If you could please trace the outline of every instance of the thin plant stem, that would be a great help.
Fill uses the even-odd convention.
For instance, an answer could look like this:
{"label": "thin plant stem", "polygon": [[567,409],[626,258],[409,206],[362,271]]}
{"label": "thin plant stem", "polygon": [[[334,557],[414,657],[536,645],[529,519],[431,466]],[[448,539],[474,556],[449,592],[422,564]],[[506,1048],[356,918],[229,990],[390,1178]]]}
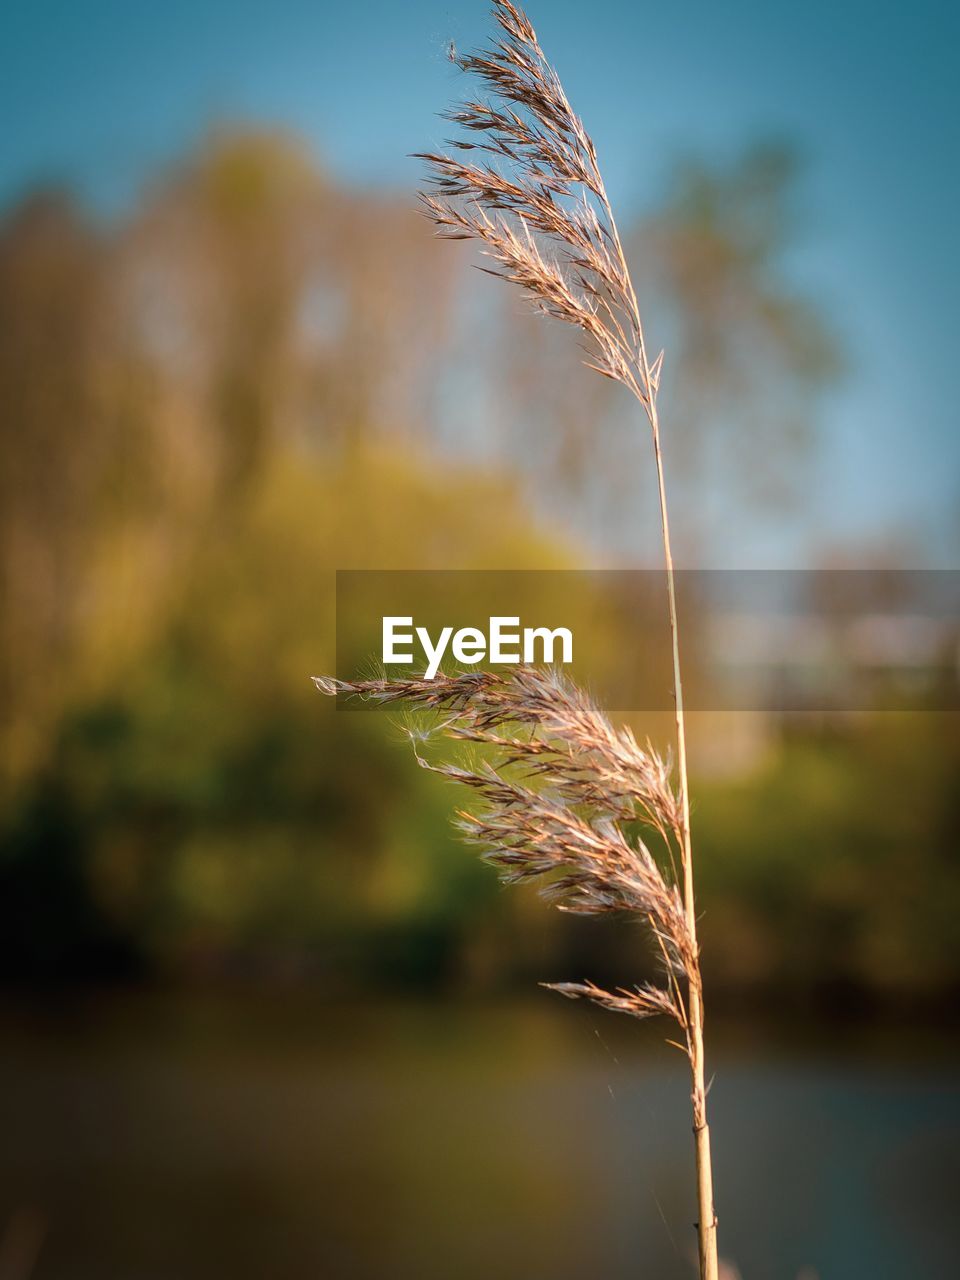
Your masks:
{"label": "thin plant stem", "polygon": [[709,1128],[706,1113],[706,1103],[702,984],[697,936],[686,746],[685,716],[683,699],[674,567],[671,547],[658,414],[655,397],[651,402],[650,419],[657,472],[672,648],[681,832],[684,909],[695,961],[688,980],[689,1054],[692,1079],[692,1100],[698,1194],[698,1233],[701,1280],[718,1280],[718,1261]]}
{"label": "thin plant stem", "polygon": [[[685,721],[675,577],[657,401],[659,378],[651,375],[639,306],[629,273],[627,294],[637,337],[640,386],[647,389],[647,396],[638,395],[635,385],[630,388],[640,401],[650,423],[656,470],[671,641],[675,711],[684,909],[694,962],[688,976],[688,1035],[698,1200],[698,1237],[701,1280],[718,1280],[717,1221],[714,1205],[711,1148],[706,1109],[705,1063],[703,1028],[703,993],[697,933]],[[624,263],[625,257],[612,208],[601,182],[600,197],[616,249]]]}

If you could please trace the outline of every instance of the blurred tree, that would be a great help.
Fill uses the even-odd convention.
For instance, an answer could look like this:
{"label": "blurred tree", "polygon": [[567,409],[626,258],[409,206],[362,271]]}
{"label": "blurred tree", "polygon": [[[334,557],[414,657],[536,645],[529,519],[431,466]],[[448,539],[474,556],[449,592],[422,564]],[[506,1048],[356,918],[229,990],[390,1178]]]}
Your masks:
{"label": "blurred tree", "polygon": [[960,976],[960,958],[953,921],[960,906],[960,866],[956,799],[960,752],[956,713],[886,713],[847,722],[813,720],[805,732],[792,731],[782,752],[769,758],[755,775],[721,785],[701,781],[698,790],[698,830],[704,871],[700,883],[704,912],[704,947],[710,951],[712,980],[719,986],[778,989],[783,993],[871,991],[907,995],[953,987]]}
{"label": "blurred tree", "polygon": [[104,334],[105,247],[64,195],[51,193],[29,199],[0,223],[0,448],[4,457],[0,473],[0,704],[4,728],[4,772],[20,773],[36,760],[39,740],[68,683],[67,667],[73,634],[84,605],[81,567],[98,526],[101,482],[111,446],[111,432],[103,396],[104,363],[108,357]]}
{"label": "blurred tree", "polygon": [[650,334],[650,343],[667,348],[664,378],[664,413],[669,416],[671,457],[679,468],[684,507],[681,523],[687,561],[695,563],[698,544],[724,526],[737,504],[764,505],[778,511],[804,491],[805,467],[816,428],[820,393],[840,374],[844,363],[842,344],[819,304],[793,286],[786,264],[797,238],[798,155],[786,145],[767,143],[748,148],[727,169],[691,159],[677,166],[662,207],[638,229],[637,256],[655,299],[649,310],[662,327]]}
{"label": "blurred tree", "polygon": [[[817,303],[792,285],[787,263],[797,239],[798,156],[784,144],[754,145],[725,165],[692,157],[677,165],[662,199],[630,228],[627,239],[652,352],[666,348],[662,395],[666,450],[679,513],[675,521],[683,559],[690,564],[730,525],[731,511],[776,508],[800,494],[817,422],[819,397],[844,368],[842,344]],[[643,426],[617,389],[585,372],[571,356],[569,333],[538,324],[504,302],[504,322],[493,332],[490,356],[507,370],[504,401],[492,416],[501,423],[503,449],[547,495],[547,507],[556,511],[558,493],[591,543],[609,554],[610,546],[642,560],[647,542],[637,530],[637,509],[655,519],[655,490],[645,483]]]}
{"label": "blurred tree", "polygon": [[278,441],[296,441],[320,452],[387,439],[396,445],[423,435],[431,393],[430,367],[443,357],[449,314],[451,264],[432,252],[429,237],[407,202],[369,192],[358,194],[339,188],[319,173],[303,147],[286,137],[247,132],[216,135],[154,193],[126,233],[128,304],[143,341],[168,377],[187,384],[200,401],[219,451],[217,466],[225,492],[236,492]]}
{"label": "blurred tree", "polygon": [[[214,136],[116,225],[92,228],[63,195],[27,199],[0,223],[0,589],[0,769],[0,969],[7,973],[88,973],[140,964],[315,963],[333,970],[443,978],[465,963],[495,977],[511,954],[542,972],[545,947],[599,960],[572,969],[615,970],[630,945],[540,912],[533,897],[500,897],[494,878],[451,841],[444,788],[416,769],[376,717],[341,715],[311,694],[306,675],[333,666],[333,570],[351,567],[561,567],[574,562],[576,537],[547,536],[532,512],[549,508],[565,529],[617,531],[610,476],[634,495],[642,442],[601,383],[570,360],[569,336],[515,314],[505,291],[463,287],[464,255],[439,251],[404,199],[341,189],[290,139],[250,132]],[[866,756],[797,752],[763,784],[777,797],[776,811],[741,835],[763,806],[758,792],[705,793],[698,829],[711,848],[704,892],[718,963],[736,978],[738,946],[753,936],[760,972],[818,976],[841,952],[817,945],[791,956],[782,941],[802,911],[854,922],[856,942],[841,954],[843,971],[887,982],[912,947],[914,978],[946,980],[960,968],[954,946],[921,943],[945,935],[953,888],[893,919],[908,856],[955,883],[955,754],[915,726]],[[812,423],[811,400],[836,369],[835,347],[815,309],[792,293],[783,271],[794,168],[781,152],[759,151],[727,171],[689,165],[635,239],[646,287],[663,295],[669,325],[672,440],[686,466],[688,506],[714,467],[727,467],[754,497],[761,453],[750,433],[762,421],[764,474],[792,473],[800,427]],[[892,824],[877,797],[892,794],[902,751],[918,804],[912,821]],[[824,870],[849,837],[864,856],[847,857],[843,892]],[[800,776],[803,813],[788,804]],[[816,798],[829,839],[812,826]]]}
{"label": "blurred tree", "polygon": [[[119,653],[136,648],[159,622],[182,565],[209,528],[221,528],[275,448],[297,448],[306,465],[370,443],[519,469],[537,503],[594,546],[653,498],[636,503],[640,439],[620,400],[570,359],[568,336],[516,314],[505,292],[463,290],[464,255],[439,252],[405,200],[341,190],[318,172],[300,145],[279,135],[240,132],[217,135],[146,197],[135,217],[109,231],[92,232],[64,198],[32,199],[7,217],[0,232],[3,333],[0,345],[5,457],[3,695],[10,708],[4,767],[29,768],[63,687],[81,678],[66,657],[92,646],[80,664],[103,680]],[[772,492],[798,477],[798,442],[813,420],[810,400],[836,368],[836,349],[815,309],[788,289],[780,266],[792,232],[790,197],[796,164],[781,148],[749,151],[729,172],[691,163],[680,171],[662,209],[642,221],[634,237],[643,280],[658,294],[651,313],[668,317],[670,448],[684,471],[682,527],[706,537],[723,516],[712,495]],[[610,485],[621,486],[623,505],[609,502]]]}
{"label": "blurred tree", "polygon": [[[5,806],[0,843],[0,934],[7,909],[29,920],[33,943],[27,951],[14,945],[0,962],[16,972],[45,956],[70,955],[79,968],[87,961],[138,956],[171,965],[259,954],[262,962],[327,964],[331,946],[372,954],[399,929],[413,965],[419,946],[427,946],[442,980],[464,922],[497,897],[496,880],[452,843],[443,786],[411,766],[408,745],[385,735],[381,716],[338,712],[314,694],[307,675],[334,667],[334,569],[348,567],[459,564],[466,567],[555,563],[556,551],[531,533],[520,504],[498,480],[410,465],[381,451],[356,449],[321,468],[304,466],[299,453],[276,450],[248,484],[245,500],[221,529],[209,528],[180,569],[160,626],[112,667],[109,678],[66,700],[42,765]],[[487,517],[495,503],[499,518],[491,530]]]}

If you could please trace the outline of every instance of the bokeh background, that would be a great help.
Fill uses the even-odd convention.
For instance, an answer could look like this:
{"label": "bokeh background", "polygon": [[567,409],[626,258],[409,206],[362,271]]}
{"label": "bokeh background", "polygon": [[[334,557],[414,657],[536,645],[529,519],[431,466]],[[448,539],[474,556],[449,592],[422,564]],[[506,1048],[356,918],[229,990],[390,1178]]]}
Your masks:
{"label": "bokeh background", "polygon": [[[436,113],[465,89],[447,48],[474,45],[490,31],[483,2],[339,5],[301,0],[40,3],[2,11],[0,214],[0,1277],[166,1277],[682,1277],[694,1274],[692,1159],[683,1064],[658,1035],[538,991],[538,979],[630,980],[645,963],[631,926],[563,920],[530,894],[506,892],[448,830],[453,795],[418,769],[383,716],[338,714],[306,680],[333,667],[335,569],[604,568],[658,564],[656,493],[645,432],[626,402],[578,365],[574,344],[473,269],[469,248],[437,244],[414,210],[418,152],[443,140]],[[625,230],[652,339],[667,350],[663,413],[676,538],[688,567],[957,567],[960,436],[956,429],[957,13],[945,5],[729,3],[550,2],[530,13],[595,139]],[[960,979],[960,739],[955,710],[782,716],[773,708],[694,717],[694,781],[721,1247],[743,1278],[952,1277],[960,1111],[955,1011]],[[666,743],[670,725],[655,715],[637,727]]]}

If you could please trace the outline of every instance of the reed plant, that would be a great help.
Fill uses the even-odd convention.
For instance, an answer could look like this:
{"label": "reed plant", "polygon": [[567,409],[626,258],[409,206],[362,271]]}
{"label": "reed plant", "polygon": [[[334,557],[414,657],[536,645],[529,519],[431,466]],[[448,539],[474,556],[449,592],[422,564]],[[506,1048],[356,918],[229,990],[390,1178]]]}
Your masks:
{"label": "reed plant", "polygon": [[657,401],[663,352],[653,358],[645,340],[638,302],[593,142],[575,112],[527,17],[511,0],[494,0],[493,14],[500,30],[487,49],[453,58],[478,83],[477,95],[444,114],[460,131],[444,153],[420,155],[429,168],[428,189],[420,196],[425,211],[445,238],[477,240],[489,263],[484,269],[520,288],[538,311],[576,327],[590,368],[624,386],[639,404],[649,426],[657,481],[672,650],[676,719],[676,768],[648,744],[641,746],[628,728],[616,728],[583,693],[553,671],[519,667],[506,673],[476,672],[421,678],[344,681],[318,676],[315,684],[325,694],[357,694],[385,703],[408,703],[433,714],[424,731],[487,748],[486,762],[472,769],[456,763],[431,763],[417,747],[420,764],[473,791],[483,802],[478,811],[460,811],[459,826],[510,883],[540,881],[543,893],[563,910],[584,913],[629,912],[646,923],[661,961],[662,980],[609,991],[588,982],[545,983],[567,997],[582,998],[637,1018],[666,1015],[679,1028],[675,1043],[689,1058],[698,1201],[700,1280],[719,1280],[705,1077],[702,984],[695,904],[685,726],[675,585]]}

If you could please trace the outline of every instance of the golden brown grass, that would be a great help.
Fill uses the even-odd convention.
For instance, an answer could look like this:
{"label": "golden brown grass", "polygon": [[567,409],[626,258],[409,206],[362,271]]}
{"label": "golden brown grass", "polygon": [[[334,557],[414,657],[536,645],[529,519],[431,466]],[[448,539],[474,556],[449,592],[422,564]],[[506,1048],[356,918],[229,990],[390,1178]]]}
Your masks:
{"label": "golden brown grass", "polygon": [[[615,728],[583,692],[554,670],[518,666],[507,673],[479,672],[437,677],[348,681],[314,678],[321,693],[357,695],[384,704],[410,704],[433,714],[432,723],[410,734],[421,766],[476,793],[483,802],[479,813],[458,811],[461,834],[479,846],[507,884],[539,881],[542,895],[565,911],[583,914],[628,912],[648,922],[662,960],[664,982],[608,992],[591,983],[544,984],[570,997],[583,996],[603,1006],[640,1017],[666,1013],[677,1021],[686,1040],[690,1030],[681,983],[690,981],[696,962],[681,895],[671,871],[681,840],[681,810],[670,781],[670,769],[649,744],[641,748],[629,728]],[[473,769],[448,762],[430,763],[415,744],[434,734],[488,748],[486,763]],[[645,835],[631,834],[639,824]]]}
{"label": "golden brown grass", "polygon": [[[554,984],[557,991],[640,1017],[664,1013],[676,1019],[691,1070],[699,1213],[698,1230],[701,1280],[718,1280],[718,1264],[704,1065],[702,984],[697,937],[678,621],[657,401],[662,355],[650,358],[631,277],[593,143],[545,56],[528,17],[509,0],[494,0],[493,13],[501,34],[486,50],[454,58],[480,84],[481,94],[446,114],[462,131],[446,153],[421,155],[430,168],[429,189],[421,196],[425,211],[445,238],[477,240],[491,264],[486,270],[520,287],[538,311],[577,327],[589,367],[624,386],[641,405],[651,430],[658,489],[672,641],[677,743],[676,792],[666,763],[609,723],[581,693],[552,674],[523,669],[506,676],[476,673],[425,680],[342,682],[318,679],[322,693],[355,692],[387,702],[407,701],[437,711],[445,734],[500,750],[500,762],[472,772],[451,764],[426,765],[477,792],[486,803],[482,815],[460,814],[464,830],[511,881],[545,878],[545,891],[564,909],[574,911],[629,911],[648,921],[663,960],[665,983],[607,992],[589,983]],[[638,819],[661,840],[665,857],[656,858],[642,838],[628,836],[622,824]],[[681,866],[679,878],[667,872],[675,856]]]}

